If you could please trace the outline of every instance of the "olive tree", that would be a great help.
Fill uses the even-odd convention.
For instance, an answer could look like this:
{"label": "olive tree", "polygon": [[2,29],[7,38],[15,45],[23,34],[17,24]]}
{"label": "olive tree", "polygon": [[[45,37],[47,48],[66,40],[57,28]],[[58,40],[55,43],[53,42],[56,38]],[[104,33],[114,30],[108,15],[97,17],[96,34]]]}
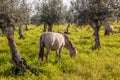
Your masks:
{"label": "olive tree", "polygon": [[69,29],[71,25],[72,24],[74,19],[73,14],[71,10],[68,10],[65,15],[66,23],[68,24],[64,32],[66,34],[70,33],[69,32]]}
{"label": "olive tree", "polygon": [[22,22],[25,26],[25,30],[28,31],[29,30],[27,25],[31,22],[30,21],[31,9],[29,8],[31,8],[30,4],[27,4],[26,0],[23,0],[21,6],[20,4],[20,8],[22,15],[21,13],[22,21]]}
{"label": "olive tree", "polygon": [[119,0],[71,0],[71,7],[73,11],[73,13],[77,15],[77,21],[78,21],[80,25],[90,24],[94,31],[95,41],[95,47],[93,48],[99,48],[101,47],[100,43],[100,39],[99,32],[101,25],[103,21],[111,20],[116,17],[115,16],[114,12],[118,12],[115,7],[116,7],[120,6],[118,5],[120,2]]}
{"label": "olive tree", "polygon": [[30,8],[28,4],[27,5],[26,0],[20,0],[22,1],[18,1],[20,2],[18,6],[17,6],[14,14],[16,21],[16,25],[18,26],[19,30],[18,29],[19,39],[24,39],[23,31],[22,30],[22,26],[25,25],[25,30],[28,31],[28,26],[27,26],[30,22]]}
{"label": "olive tree", "polygon": [[41,15],[40,16],[40,18],[41,22],[42,22],[46,25],[47,23],[48,27],[48,31],[52,32],[53,24],[58,23],[60,23],[58,22],[62,19],[63,15],[62,14],[63,2],[62,1],[64,0],[42,0],[44,1],[40,1],[38,5],[36,6],[37,14]]}
{"label": "olive tree", "polygon": [[[12,70],[13,68],[13,72],[15,72],[15,74],[16,74],[21,71],[24,72],[29,71],[34,73],[36,71],[34,71],[35,69],[30,67],[30,66],[27,65],[26,60],[22,57],[21,56],[16,44],[14,38],[15,24],[15,19],[14,19],[12,14],[14,14],[15,10],[16,6],[15,8],[15,2],[16,4],[17,0],[1,0],[0,3],[0,28],[3,33],[4,33],[7,38],[11,53],[12,53],[12,58],[13,66]],[[5,10],[9,9],[8,10],[8,11]]]}

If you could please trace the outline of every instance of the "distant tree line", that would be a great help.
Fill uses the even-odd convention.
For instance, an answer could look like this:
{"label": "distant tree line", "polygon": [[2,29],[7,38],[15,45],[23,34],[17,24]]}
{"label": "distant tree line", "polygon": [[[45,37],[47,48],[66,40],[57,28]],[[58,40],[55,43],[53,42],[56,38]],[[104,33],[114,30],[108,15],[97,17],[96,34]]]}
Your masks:
{"label": "distant tree line", "polygon": [[68,8],[67,9],[65,5],[63,5],[63,0],[45,0],[43,1],[39,1],[36,5],[35,7],[37,11],[36,15],[32,18],[32,20],[34,23],[41,24],[41,23],[44,24],[44,32],[45,30],[46,32],[45,28],[46,28],[45,26],[48,25],[48,31],[52,32],[53,24],[60,24],[62,20],[63,21],[66,23],[68,23],[68,25],[65,31],[65,33],[66,33],[70,32],[68,31],[71,23],[74,23],[78,25],[78,26],[85,25],[90,25],[94,31],[95,40],[95,44],[94,48],[99,48],[101,47],[100,42],[99,31],[103,23],[103,22],[110,21],[119,20],[120,18],[120,1],[118,0],[71,0],[70,4],[72,5]]}

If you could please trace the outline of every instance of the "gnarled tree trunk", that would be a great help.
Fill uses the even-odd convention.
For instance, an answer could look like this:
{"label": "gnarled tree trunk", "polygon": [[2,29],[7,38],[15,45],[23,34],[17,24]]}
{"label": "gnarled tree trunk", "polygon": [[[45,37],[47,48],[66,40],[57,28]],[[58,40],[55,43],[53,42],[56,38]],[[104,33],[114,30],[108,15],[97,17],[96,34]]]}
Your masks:
{"label": "gnarled tree trunk", "polygon": [[67,27],[64,33],[67,34],[69,33],[69,30],[71,23],[68,23]]}
{"label": "gnarled tree trunk", "polygon": [[44,28],[43,32],[46,32],[47,26],[46,22],[45,24],[44,22]]}
{"label": "gnarled tree trunk", "polygon": [[22,57],[21,57],[16,45],[14,38],[14,32],[12,28],[11,30],[7,32],[6,36],[10,47],[10,50],[12,54],[12,61],[14,66],[13,67],[13,72],[16,74],[20,72],[18,71],[20,71],[24,72],[29,71],[33,73],[34,73],[34,69],[29,66],[26,64],[26,60]]}
{"label": "gnarled tree trunk", "polygon": [[101,47],[100,44],[100,38],[99,34],[100,26],[98,24],[98,20],[96,20],[95,23],[94,31],[95,41],[95,48],[94,46],[95,50],[97,47],[99,49]]}
{"label": "gnarled tree trunk", "polygon": [[19,39],[24,39],[23,33],[22,30],[22,26],[20,24],[18,32],[19,36]]}
{"label": "gnarled tree trunk", "polygon": [[49,26],[48,31],[48,32],[52,32],[53,25],[47,25]]}
{"label": "gnarled tree trunk", "polygon": [[12,20],[11,16],[7,14],[3,13],[0,13],[0,18],[1,16],[0,20],[3,20],[5,22],[0,22],[0,28],[4,34],[6,34],[7,39],[9,44],[10,50],[12,54],[12,60],[14,67],[13,65],[13,69],[12,67],[14,73],[16,74],[21,71],[24,72],[29,71],[36,74],[35,70],[36,71],[34,68],[32,68],[26,64],[26,60],[22,57],[21,57],[16,45],[14,38],[14,31],[15,25],[13,21]]}
{"label": "gnarled tree trunk", "polygon": [[28,28],[28,26],[29,25],[25,24],[25,31],[26,31],[30,30]]}

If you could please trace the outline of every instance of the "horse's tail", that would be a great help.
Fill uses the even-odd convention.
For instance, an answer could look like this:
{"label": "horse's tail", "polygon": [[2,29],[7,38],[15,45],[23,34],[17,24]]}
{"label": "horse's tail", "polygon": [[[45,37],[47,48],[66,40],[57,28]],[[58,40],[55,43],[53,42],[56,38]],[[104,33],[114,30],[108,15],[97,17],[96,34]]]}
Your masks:
{"label": "horse's tail", "polygon": [[38,59],[38,63],[40,63],[40,58],[41,60],[42,61],[43,61],[44,53],[44,47],[43,36],[41,36],[39,40],[39,52]]}

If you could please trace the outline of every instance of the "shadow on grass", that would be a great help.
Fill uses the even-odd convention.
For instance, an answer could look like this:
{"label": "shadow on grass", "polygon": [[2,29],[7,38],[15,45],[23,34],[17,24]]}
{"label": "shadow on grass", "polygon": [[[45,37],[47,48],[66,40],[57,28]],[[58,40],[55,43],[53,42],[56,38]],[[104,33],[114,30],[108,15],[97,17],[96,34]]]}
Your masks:
{"label": "shadow on grass", "polygon": [[0,76],[9,77],[14,77],[15,75],[12,71],[12,67],[9,68],[0,72]]}
{"label": "shadow on grass", "polygon": [[8,53],[10,51],[6,50],[0,50],[0,53]]}
{"label": "shadow on grass", "polygon": [[101,48],[102,47],[98,48],[94,47],[96,46],[91,46],[90,49],[94,51],[96,50],[100,50]]}
{"label": "shadow on grass", "polygon": [[[0,72],[0,76],[7,77],[15,77],[20,76],[18,77],[22,76],[25,76],[27,72],[20,72],[17,74],[16,75],[13,71],[13,67],[10,67],[5,70],[1,71]],[[34,75],[39,76],[41,71],[42,71],[42,70],[34,68],[34,70],[31,74],[33,73]]]}

